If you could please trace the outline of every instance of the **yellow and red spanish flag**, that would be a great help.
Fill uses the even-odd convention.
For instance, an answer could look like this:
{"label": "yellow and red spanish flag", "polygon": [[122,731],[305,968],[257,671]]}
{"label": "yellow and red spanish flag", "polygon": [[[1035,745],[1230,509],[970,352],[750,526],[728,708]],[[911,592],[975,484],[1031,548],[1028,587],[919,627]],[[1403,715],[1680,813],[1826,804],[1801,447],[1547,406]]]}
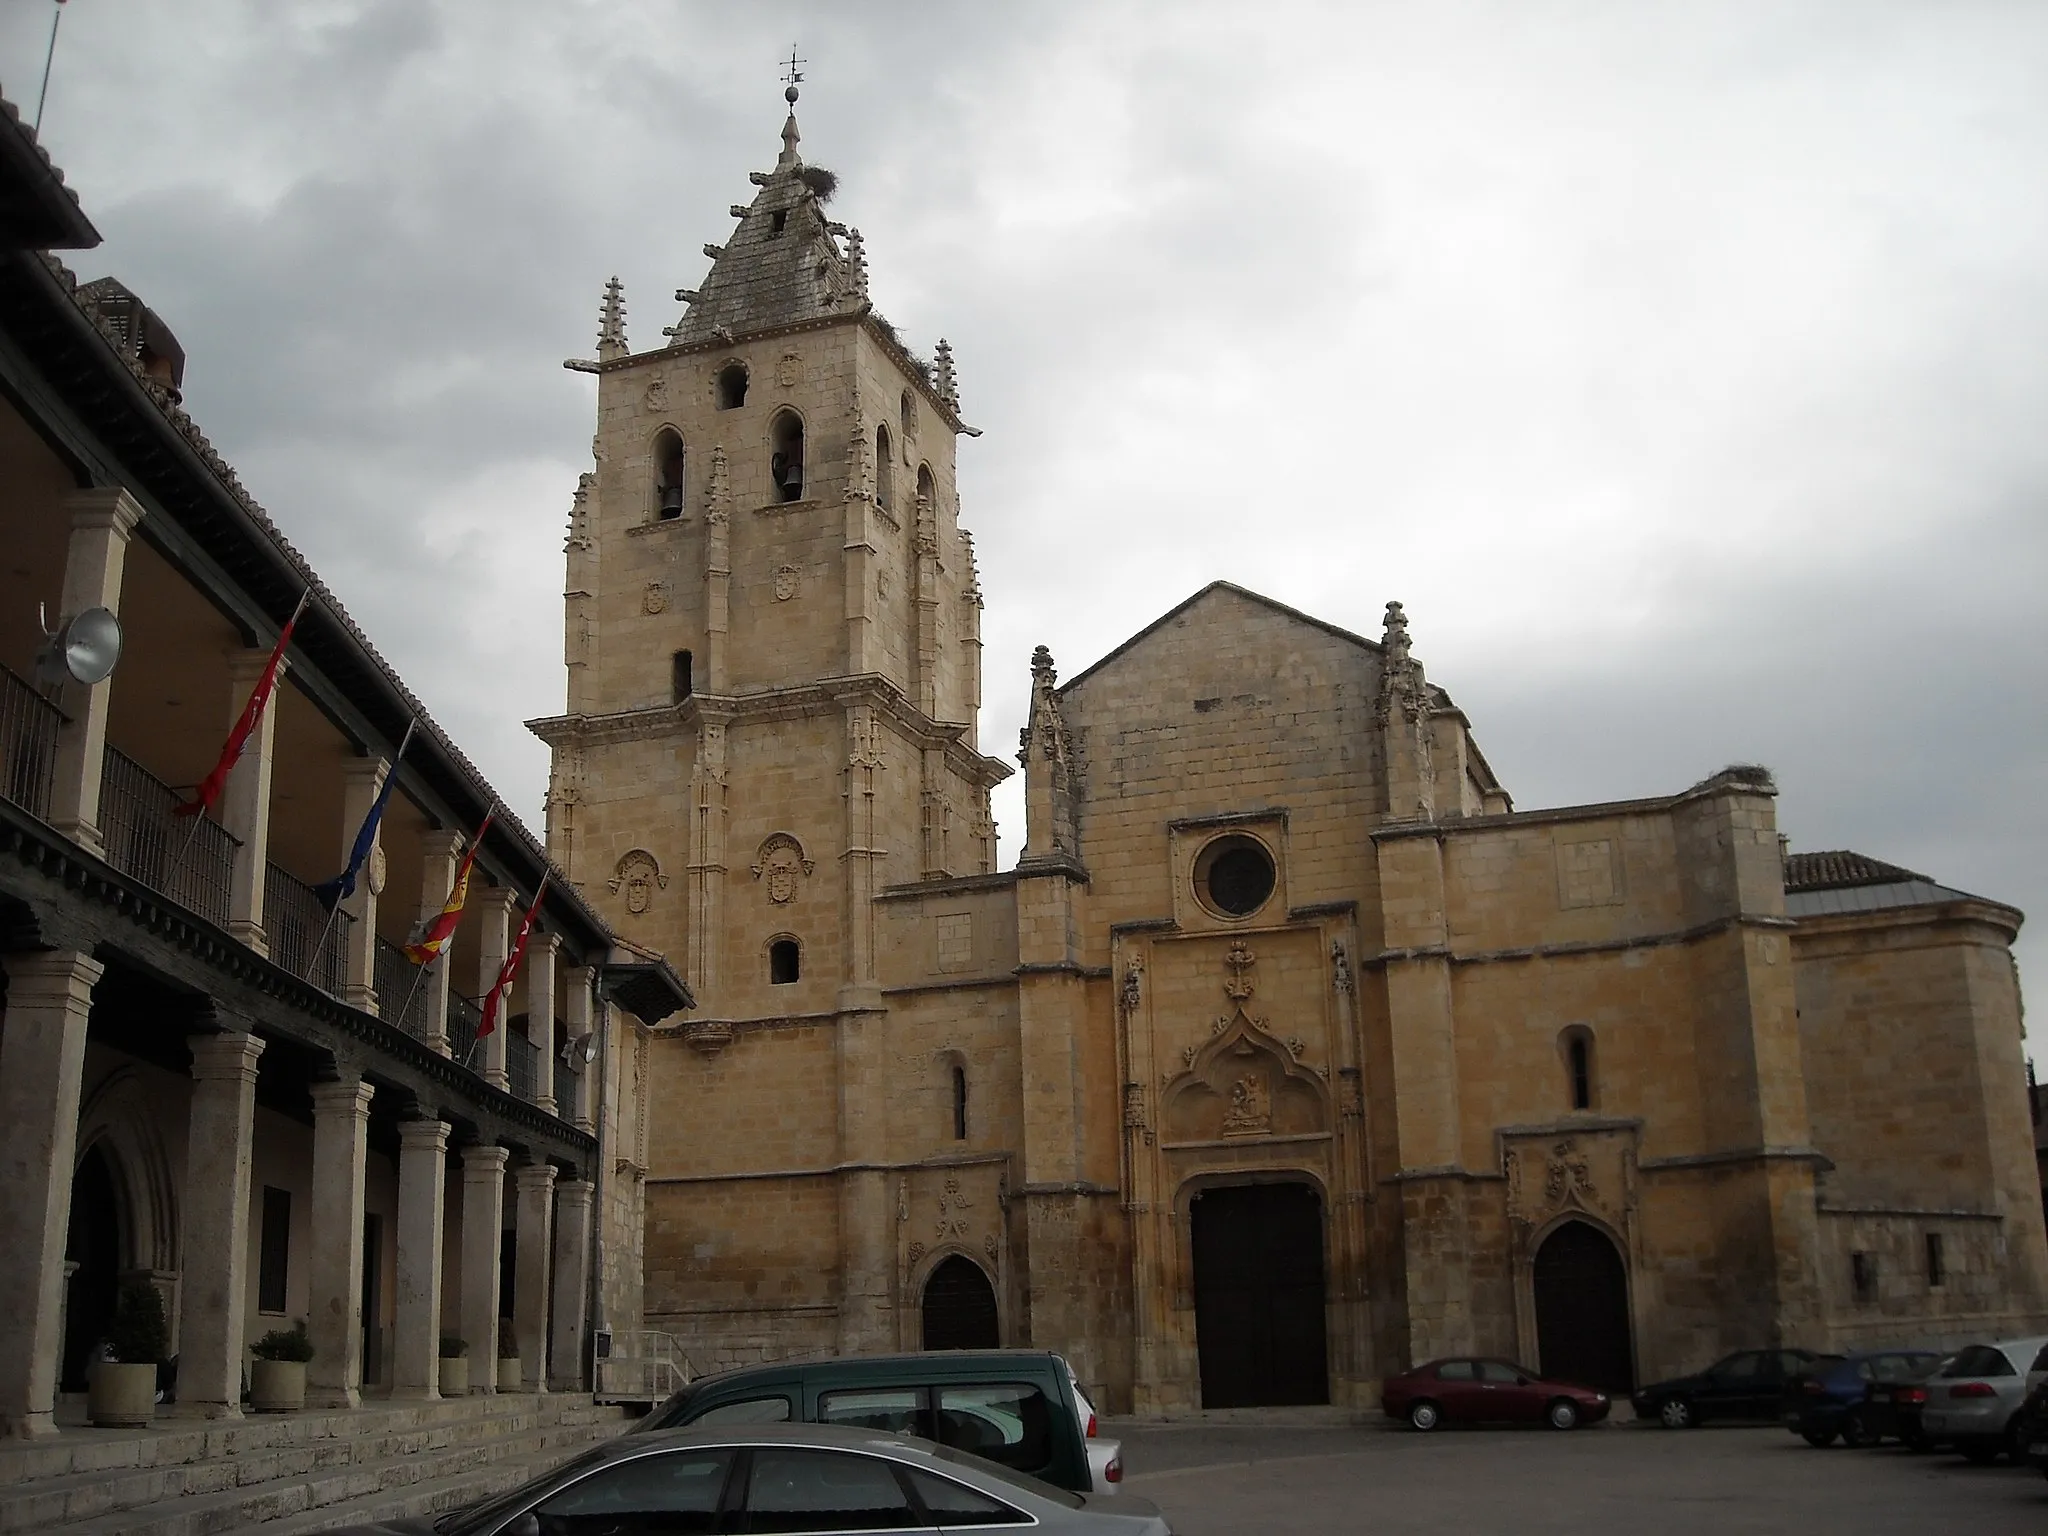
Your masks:
{"label": "yellow and red spanish flag", "polygon": [[451,889],[442,909],[418,940],[405,946],[403,951],[415,964],[425,966],[437,959],[456,929],[465,906],[471,873],[485,833],[495,813],[488,812],[458,866],[451,884]]}
{"label": "yellow and red spanish flag", "polygon": [[196,789],[192,799],[175,807],[175,814],[182,817],[201,815],[213,808],[224,788],[227,780],[255,729],[274,690],[279,667],[296,624],[311,595],[308,586],[280,632],[268,660],[226,741],[216,764]]}
{"label": "yellow and red spanish flag", "polygon": [[550,875],[550,870],[541,881],[532,904],[525,915],[509,954],[483,1004],[481,1021],[475,1038],[481,1040],[494,1031],[496,1015],[501,998],[517,976]]}

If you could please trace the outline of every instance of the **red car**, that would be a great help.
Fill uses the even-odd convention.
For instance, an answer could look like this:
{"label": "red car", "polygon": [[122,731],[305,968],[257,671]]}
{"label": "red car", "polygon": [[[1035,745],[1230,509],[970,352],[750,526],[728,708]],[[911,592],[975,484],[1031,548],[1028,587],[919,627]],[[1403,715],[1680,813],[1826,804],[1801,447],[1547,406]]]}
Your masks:
{"label": "red car", "polygon": [[1390,1417],[1405,1419],[1415,1430],[1432,1430],[1447,1422],[1543,1422],[1556,1429],[1567,1430],[1607,1418],[1611,1405],[1607,1394],[1579,1385],[1544,1380],[1509,1362],[1486,1358],[1438,1359],[1386,1379],[1382,1385],[1382,1407]]}

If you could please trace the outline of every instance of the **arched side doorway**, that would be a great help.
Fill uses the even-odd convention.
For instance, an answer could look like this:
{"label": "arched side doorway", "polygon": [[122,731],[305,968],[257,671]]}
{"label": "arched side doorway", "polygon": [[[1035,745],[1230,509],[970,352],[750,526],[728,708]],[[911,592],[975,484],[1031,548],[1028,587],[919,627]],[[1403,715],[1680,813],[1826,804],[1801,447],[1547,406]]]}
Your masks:
{"label": "arched side doorway", "polygon": [[112,1318],[120,1283],[123,1254],[121,1204],[113,1172],[102,1147],[94,1144],[80,1157],[73,1180],[66,1258],[78,1265],[68,1284],[59,1388],[64,1391],[83,1391],[87,1389],[86,1372],[94,1350]]}
{"label": "arched side doorway", "polygon": [[1328,1403],[1329,1397],[1325,1313],[1325,1278],[1322,1205],[1316,1190],[1304,1183],[1263,1183],[1206,1189],[1192,1198],[1190,1214],[1197,1338],[1203,1408]]}
{"label": "arched side doorway", "polygon": [[1001,1343],[998,1310],[994,1290],[984,1271],[969,1258],[956,1254],[941,1261],[926,1279],[921,1310],[923,1348],[927,1350],[999,1348]]}
{"label": "arched side doorway", "polygon": [[1586,1221],[1570,1220],[1557,1227],[1537,1249],[1531,1270],[1540,1368],[1542,1375],[1625,1395],[1633,1386],[1631,1333],[1626,1269],[1620,1253],[1608,1237]]}

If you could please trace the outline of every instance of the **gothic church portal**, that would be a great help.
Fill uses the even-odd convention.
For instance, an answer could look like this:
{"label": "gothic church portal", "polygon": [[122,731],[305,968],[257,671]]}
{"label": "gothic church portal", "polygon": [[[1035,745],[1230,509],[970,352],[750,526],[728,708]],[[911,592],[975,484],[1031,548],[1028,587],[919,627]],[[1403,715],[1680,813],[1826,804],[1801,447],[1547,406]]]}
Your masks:
{"label": "gothic church portal", "polygon": [[1739,767],[1645,800],[1517,813],[1448,693],[1425,678],[1397,603],[1370,639],[1217,582],[1063,685],[1041,648],[1022,747],[1028,826],[1017,867],[998,872],[988,792],[1013,771],[979,744],[981,598],[955,483],[963,420],[949,347],[920,363],[872,307],[860,232],[832,223],[790,117],[780,153],[661,346],[632,353],[616,283],[607,293],[596,360],[596,464],[575,493],[566,580],[567,713],[533,725],[551,746],[550,853],[623,934],[686,972],[701,1012],[634,1037],[607,1246],[606,1311],[678,1334],[700,1368],[784,1355],[998,1339],[1060,1348],[1112,1407],[1370,1399],[1380,1374],[1443,1352],[1484,1351],[1626,1387],[1745,1345],[2011,1334],[2048,1318],[2048,1264],[2024,1093],[2012,909],[1858,855],[1783,855],[1768,774]]}

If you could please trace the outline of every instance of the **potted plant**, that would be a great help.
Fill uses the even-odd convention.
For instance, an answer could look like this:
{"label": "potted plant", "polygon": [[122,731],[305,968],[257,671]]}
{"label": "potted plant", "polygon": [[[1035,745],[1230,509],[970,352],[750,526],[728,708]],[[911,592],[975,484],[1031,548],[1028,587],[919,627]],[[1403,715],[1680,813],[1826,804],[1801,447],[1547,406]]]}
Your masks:
{"label": "potted plant", "polygon": [[444,1398],[465,1396],[468,1390],[467,1341],[453,1335],[443,1335],[440,1341],[439,1354],[439,1392]]}
{"label": "potted plant", "polygon": [[169,1351],[168,1329],[161,1295],[151,1284],[130,1280],[118,1292],[114,1315],[104,1342],[105,1357],[91,1367],[89,1374],[88,1412],[92,1424],[103,1427],[136,1427],[148,1424],[153,1418],[159,1366]]}
{"label": "potted plant", "polygon": [[286,1412],[304,1408],[307,1367],[315,1352],[304,1321],[300,1320],[290,1330],[274,1330],[264,1335],[251,1346],[254,1362],[251,1372],[250,1398],[252,1408],[258,1412]]}
{"label": "potted plant", "polygon": [[496,1385],[500,1392],[517,1391],[521,1385],[521,1365],[517,1341],[511,1323],[502,1319],[498,1327]]}

